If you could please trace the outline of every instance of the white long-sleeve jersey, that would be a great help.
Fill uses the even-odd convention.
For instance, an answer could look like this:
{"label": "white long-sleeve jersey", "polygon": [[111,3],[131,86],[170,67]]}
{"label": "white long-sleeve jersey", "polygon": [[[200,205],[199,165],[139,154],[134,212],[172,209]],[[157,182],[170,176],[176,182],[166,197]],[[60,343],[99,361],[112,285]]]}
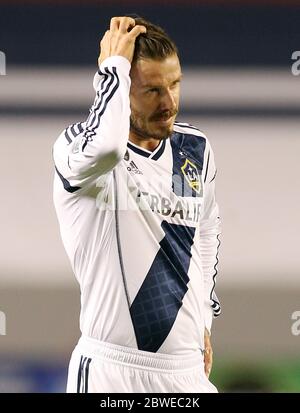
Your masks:
{"label": "white long-sleeve jersey", "polygon": [[129,142],[130,112],[129,92],[130,88],[130,63],[123,57],[113,56],[104,61],[94,79],[96,97],[86,121],[72,125],[65,129],[54,144],[55,179],[54,184],[54,200],[63,242],[74,272],[81,289],[81,306],[80,325],[82,334],[105,342],[152,352],[171,354],[186,354],[203,348],[204,327],[210,330],[213,315],[221,313],[219,303],[214,292],[219,241],[219,215],[215,197],[215,167],[212,149],[203,133],[187,124],[176,123],[171,137],[162,141],[154,151],[150,152]]}

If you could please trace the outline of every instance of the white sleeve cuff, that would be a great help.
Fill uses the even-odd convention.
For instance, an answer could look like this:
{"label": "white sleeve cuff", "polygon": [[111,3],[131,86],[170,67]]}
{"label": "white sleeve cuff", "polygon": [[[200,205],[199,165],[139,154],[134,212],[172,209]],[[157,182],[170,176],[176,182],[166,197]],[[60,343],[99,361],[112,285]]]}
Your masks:
{"label": "white sleeve cuff", "polygon": [[122,56],[110,56],[103,61],[100,66],[100,71],[103,71],[104,68],[107,67],[117,66],[121,70],[126,72],[128,75],[131,67],[131,64],[128,59]]}

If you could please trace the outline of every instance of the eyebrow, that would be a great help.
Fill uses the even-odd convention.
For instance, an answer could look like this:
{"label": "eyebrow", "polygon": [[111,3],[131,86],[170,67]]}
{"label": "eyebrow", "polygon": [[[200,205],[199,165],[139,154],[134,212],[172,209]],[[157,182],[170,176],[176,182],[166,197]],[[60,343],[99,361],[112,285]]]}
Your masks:
{"label": "eyebrow", "polygon": [[[146,85],[141,86],[146,89],[147,88],[160,88],[161,86],[162,85],[148,84],[144,84]],[[172,84],[174,84],[182,80],[183,74],[181,74],[178,78],[173,81]]]}

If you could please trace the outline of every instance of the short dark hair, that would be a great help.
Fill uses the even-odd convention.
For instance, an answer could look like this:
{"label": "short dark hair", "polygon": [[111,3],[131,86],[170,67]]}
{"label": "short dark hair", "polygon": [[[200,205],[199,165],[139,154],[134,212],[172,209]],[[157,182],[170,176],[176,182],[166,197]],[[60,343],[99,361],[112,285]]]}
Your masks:
{"label": "short dark hair", "polygon": [[178,51],[177,47],[174,42],[163,29],[159,26],[154,24],[139,16],[131,16],[135,19],[136,25],[141,25],[145,26],[147,30],[146,33],[143,33],[138,36],[135,42],[135,49],[133,58],[132,63],[136,62],[139,59],[143,58],[147,59],[162,60],[169,56],[174,54],[178,55]]}

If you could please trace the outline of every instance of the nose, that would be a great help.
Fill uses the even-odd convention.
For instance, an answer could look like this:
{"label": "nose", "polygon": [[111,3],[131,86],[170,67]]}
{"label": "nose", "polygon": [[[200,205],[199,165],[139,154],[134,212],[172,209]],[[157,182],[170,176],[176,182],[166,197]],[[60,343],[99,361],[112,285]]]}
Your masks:
{"label": "nose", "polygon": [[169,110],[171,111],[175,109],[176,107],[176,98],[174,92],[171,90],[167,89],[161,97],[161,109],[164,110]]}

